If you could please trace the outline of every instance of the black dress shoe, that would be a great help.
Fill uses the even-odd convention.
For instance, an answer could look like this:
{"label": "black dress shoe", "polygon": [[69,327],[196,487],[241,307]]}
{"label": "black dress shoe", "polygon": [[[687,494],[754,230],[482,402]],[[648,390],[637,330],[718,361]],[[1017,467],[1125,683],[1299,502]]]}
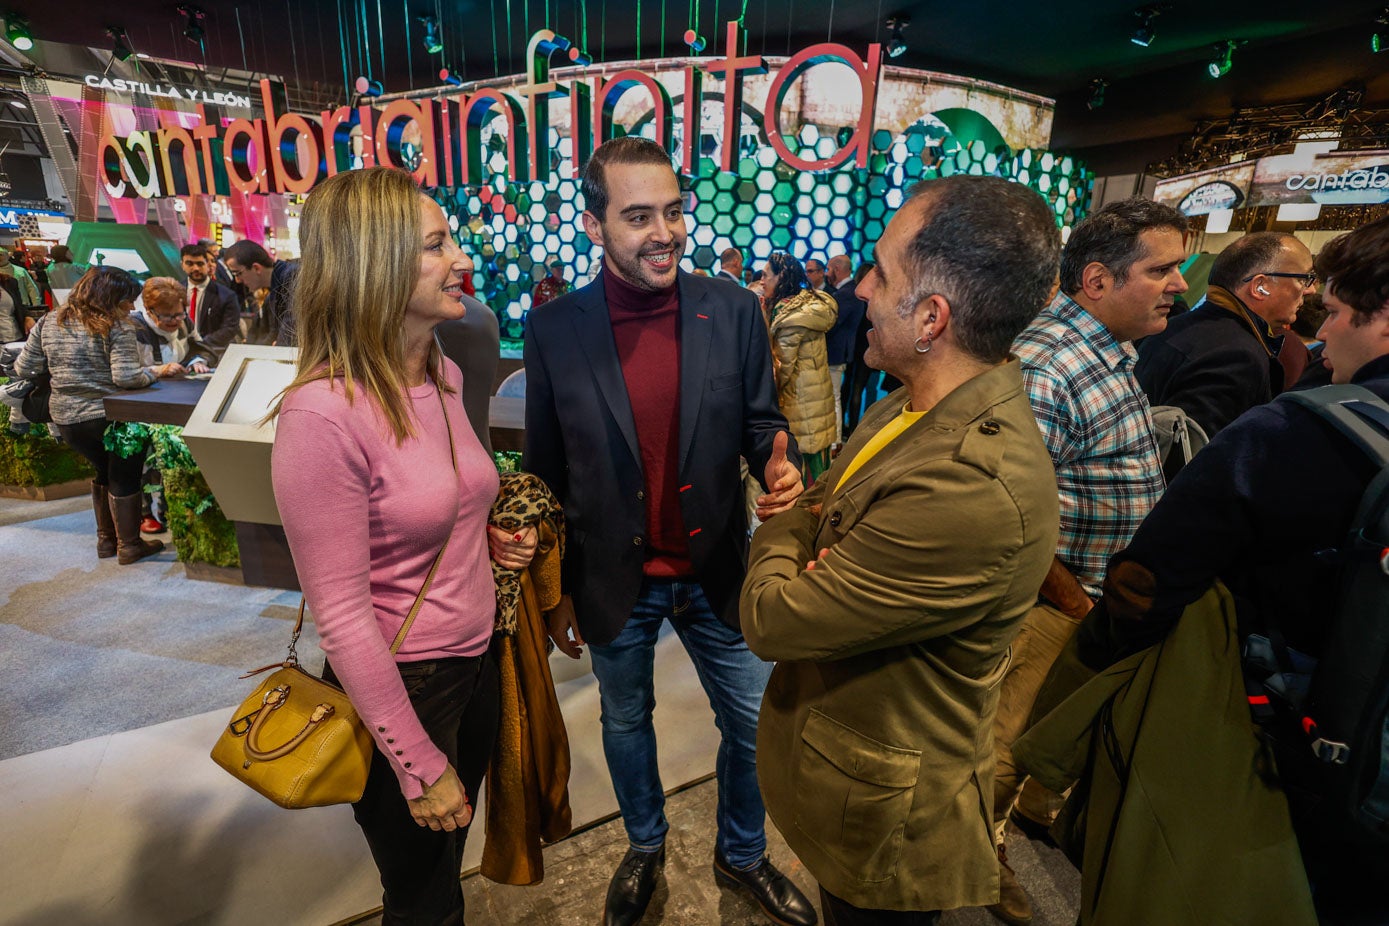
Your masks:
{"label": "black dress shoe", "polygon": [[743,887],[748,891],[767,917],[781,926],[813,926],[819,921],[810,902],[800,890],[764,856],[758,865],[749,870],[736,869],[716,850],[713,867],[716,881],[728,887]]}
{"label": "black dress shoe", "polygon": [[604,920],[605,926],[632,926],[640,921],[649,903],[664,861],[664,846],[654,852],[642,852],[630,848],[610,882],[606,900]]}

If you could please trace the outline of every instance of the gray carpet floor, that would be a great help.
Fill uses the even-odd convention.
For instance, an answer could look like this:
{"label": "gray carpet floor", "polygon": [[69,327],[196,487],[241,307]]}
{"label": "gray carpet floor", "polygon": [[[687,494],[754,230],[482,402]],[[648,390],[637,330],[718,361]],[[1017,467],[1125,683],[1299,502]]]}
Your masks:
{"label": "gray carpet floor", "polygon": [[[298,594],[187,579],[171,548],[129,567],[95,557],[95,522],[87,499],[36,502],[0,499],[0,718],[0,759],[193,715],[237,703],[254,683],[236,678],[242,672],[283,658],[298,603]],[[299,650],[307,665],[322,666],[311,625]]]}

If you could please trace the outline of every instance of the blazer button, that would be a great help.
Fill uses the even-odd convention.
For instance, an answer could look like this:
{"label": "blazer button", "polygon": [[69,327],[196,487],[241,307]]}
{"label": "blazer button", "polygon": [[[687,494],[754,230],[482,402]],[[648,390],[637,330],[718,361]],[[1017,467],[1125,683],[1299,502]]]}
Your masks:
{"label": "blazer button", "polygon": [[640,536],[633,536],[633,546],[642,546],[643,542],[643,538]]}
{"label": "blazer button", "polygon": [[992,419],[987,419],[980,424],[978,430],[983,434],[991,436],[999,434],[1002,429],[998,422]]}
{"label": "blazer button", "polygon": [[636,494],[637,500],[644,501],[645,497],[644,491],[640,490]]}
{"label": "blazer button", "polygon": [[842,520],[842,514],[838,511],[834,511],[829,518],[829,523],[831,527],[838,527]]}

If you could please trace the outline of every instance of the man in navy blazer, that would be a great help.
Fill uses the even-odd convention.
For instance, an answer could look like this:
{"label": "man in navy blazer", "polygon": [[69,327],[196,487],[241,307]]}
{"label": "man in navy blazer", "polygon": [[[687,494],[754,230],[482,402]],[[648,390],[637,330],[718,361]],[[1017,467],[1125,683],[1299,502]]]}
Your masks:
{"label": "man in navy blazer", "polygon": [[185,312],[191,316],[190,326],[196,340],[219,360],[228,346],[240,337],[240,302],[233,291],[212,278],[211,257],[202,244],[189,244],[180,249],[181,264],[187,278],[190,304],[185,306]]}
{"label": "man in navy blazer", "polygon": [[568,531],[561,606],[549,615],[551,637],[563,652],[577,658],[587,640],[600,690],[604,750],[631,847],[609,885],[604,915],[608,926],[636,923],[645,911],[663,862],[666,822],[651,714],[654,706],[653,651],[662,622],[670,620],[698,671],[723,735],[717,762],[720,807],[714,871],[723,884],[744,887],[774,921],[800,926],[816,922],[813,907],[765,855],[764,809],[756,778],[756,720],[770,668],[748,650],[739,630],[738,597],[746,566],[748,527],[739,457],[768,489],[758,501],[758,516],[765,519],[789,508],[802,490],[798,454],[777,405],[766,329],[755,295],[678,270],[687,238],[680,187],[665,150],[650,140],[628,137],[607,142],[595,152],[584,170],[585,232],[604,252],[602,271],[595,281],[530,313],[524,354],[527,380],[525,468],[543,478],[564,506]]}

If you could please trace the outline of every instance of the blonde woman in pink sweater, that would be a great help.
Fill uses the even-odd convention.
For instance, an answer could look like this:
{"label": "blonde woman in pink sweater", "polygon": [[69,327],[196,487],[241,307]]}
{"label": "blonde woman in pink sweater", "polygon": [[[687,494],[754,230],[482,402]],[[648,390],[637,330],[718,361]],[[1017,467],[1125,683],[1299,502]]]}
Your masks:
{"label": "blonde woman in pink sweater", "polygon": [[[341,173],[315,188],[305,204],[300,232],[303,253],[294,302],[299,348],[297,375],[279,405],[272,470],[275,493],[298,574],[328,658],[326,676],[337,679],[368,726],[376,747],[365,795],[353,808],[381,874],[385,924],[462,924],[464,914],[459,872],[475,794],[486,769],[499,721],[498,671],[490,652],[496,597],[488,558],[514,569],[526,567],[536,548],[534,530],[512,535],[486,526],[498,488],[498,473],[468,424],[461,401],[461,372],[434,346],[434,325],[463,316],[462,275],[466,265],[441,211],[404,172],[378,168]],[[439,558],[416,618],[395,655],[390,648]],[[361,253],[377,255],[367,266]]]}

